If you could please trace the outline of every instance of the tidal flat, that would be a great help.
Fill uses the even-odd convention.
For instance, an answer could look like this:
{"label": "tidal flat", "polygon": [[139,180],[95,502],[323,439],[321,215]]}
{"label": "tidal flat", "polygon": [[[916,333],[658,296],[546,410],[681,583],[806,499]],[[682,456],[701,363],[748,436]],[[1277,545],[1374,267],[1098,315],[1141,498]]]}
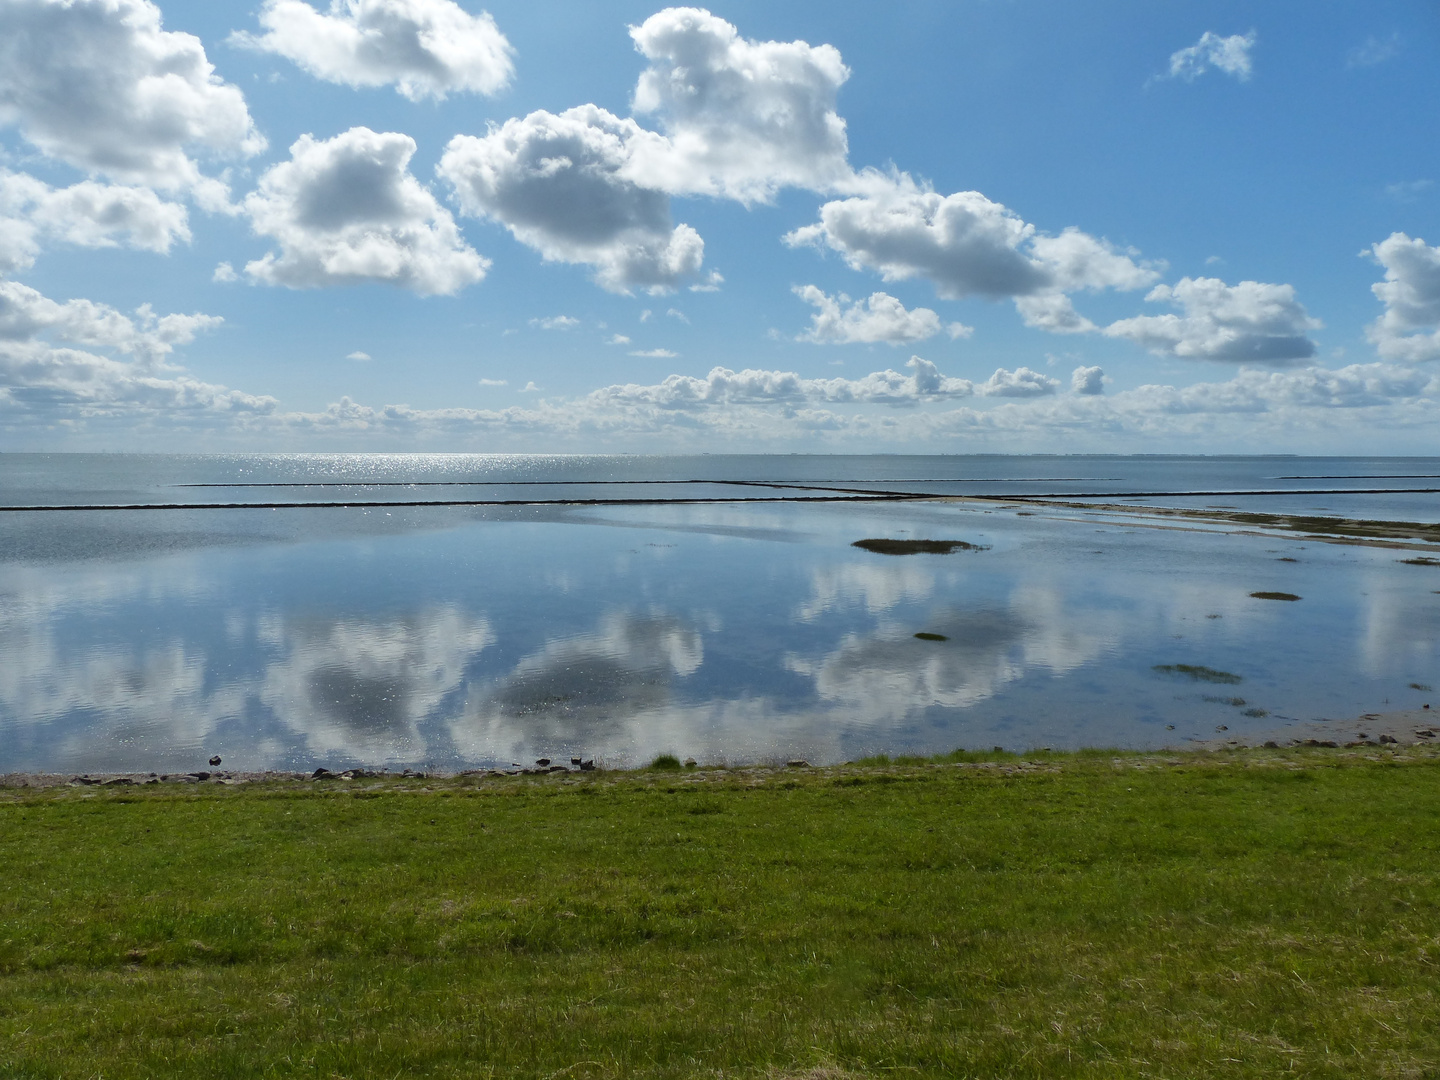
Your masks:
{"label": "tidal flat", "polygon": [[522,776],[385,777],[108,787],[0,788],[0,1074],[9,1077],[749,1077],[988,1076],[1427,1077],[1440,1057],[1440,752],[1420,746],[1389,748],[983,754],[730,769],[700,766]]}

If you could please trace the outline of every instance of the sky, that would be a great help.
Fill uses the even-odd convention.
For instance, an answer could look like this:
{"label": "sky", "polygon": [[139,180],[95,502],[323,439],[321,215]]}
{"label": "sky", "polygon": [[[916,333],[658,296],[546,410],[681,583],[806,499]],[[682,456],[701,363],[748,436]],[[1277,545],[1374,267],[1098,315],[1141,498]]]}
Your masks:
{"label": "sky", "polygon": [[666,8],[620,0],[561,3],[455,0],[0,0],[0,451],[988,452],[1440,454],[1440,7],[1430,0],[1336,4],[1164,0],[801,0]]}

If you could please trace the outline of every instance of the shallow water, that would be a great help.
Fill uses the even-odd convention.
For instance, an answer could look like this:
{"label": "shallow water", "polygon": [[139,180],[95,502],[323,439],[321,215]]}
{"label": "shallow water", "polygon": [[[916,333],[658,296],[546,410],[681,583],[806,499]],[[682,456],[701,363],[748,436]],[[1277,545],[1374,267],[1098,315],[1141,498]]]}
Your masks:
{"label": "shallow water", "polygon": [[[7,512],[0,564],[0,771],[189,771],[218,753],[227,768],[466,767],[578,756],[631,765],[665,751],[709,761],[804,757],[815,762],[966,747],[1158,746],[1270,728],[1285,718],[1353,717],[1365,711],[1419,706],[1440,678],[1440,568],[1402,564],[1407,551],[1178,528],[1071,511],[942,502],[660,504]],[[196,466],[163,458],[164,477],[128,475],[108,459],[111,478],[79,478],[64,492],[152,492],[195,480]],[[989,549],[895,556],[853,548],[862,537],[961,540]],[[995,473],[1055,475],[1053,459],[991,459]],[[763,458],[775,479],[813,480],[836,459],[804,459],[787,474]],[[1324,472],[1310,461],[1262,459],[1269,473]],[[1234,674],[1240,683],[1197,681],[1175,664]],[[914,459],[857,459],[896,478]],[[735,459],[694,459],[720,475],[740,470]],[[1295,603],[1251,599],[1256,590],[1300,594]],[[238,466],[209,460],[203,482]],[[25,483],[9,484],[10,505],[24,502]]]}

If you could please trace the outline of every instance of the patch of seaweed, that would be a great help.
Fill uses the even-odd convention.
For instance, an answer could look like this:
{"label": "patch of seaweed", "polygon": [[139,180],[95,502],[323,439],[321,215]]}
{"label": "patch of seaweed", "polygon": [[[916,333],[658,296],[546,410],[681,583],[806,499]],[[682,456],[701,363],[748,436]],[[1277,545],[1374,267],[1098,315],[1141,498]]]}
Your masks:
{"label": "patch of seaweed", "polygon": [[1286,592],[1270,591],[1257,591],[1249,594],[1250,597],[1267,600],[1286,601],[1297,601],[1301,599],[1298,595]]}
{"label": "patch of seaweed", "polygon": [[1428,566],[1440,566],[1440,559],[1437,559],[1424,556],[1417,556],[1417,557],[1399,560],[1402,564]]}
{"label": "patch of seaweed", "polygon": [[1227,684],[1237,684],[1243,681],[1241,676],[1200,665],[1181,664],[1154,665],[1152,670],[1164,674],[1188,676],[1193,681]]}
{"label": "patch of seaweed", "polygon": [[924,540],[873,538],[868,538],[853,542],[853,546],[878,554],[894,556],[917,554],[947,554],[957,551],[979,551],[988,550],[989,545],[979,545],[957,540]]}
{"label": "patch of seaweed", "polygon": [[913,636],[919,640],[939,642],[948,641],[949,639],[946,635],[930,632],[916,632]]}

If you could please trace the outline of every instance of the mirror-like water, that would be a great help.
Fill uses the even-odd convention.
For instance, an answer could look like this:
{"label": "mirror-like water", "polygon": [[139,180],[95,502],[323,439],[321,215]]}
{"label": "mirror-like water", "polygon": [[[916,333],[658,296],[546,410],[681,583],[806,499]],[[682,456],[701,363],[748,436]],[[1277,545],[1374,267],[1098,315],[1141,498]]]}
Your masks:
{"label": "mirror-like water", "polygon": [[[937,752],[955,748],[1177,744],[1274,726],[1279,718],[1352,717],[1369,710],[1416,708],[1440,678],[1440,566],[1404,564],[1411,551],[1318,542],[1300,537],[1154,527],[1151,521],[970,502],[636,504],[7,512],[0,517],[0,771],[192,770],[219,753],[228,768],[444,767],[595,757],[616,765],[645,761],[662,751],[709,761],[800,757],[842,761],[872,752]],[[114,474],[75,476],[47,488],[36,478],[66,463],[15,467],[6,455],[8,505],[24,504],[48,490],[98,504],[214,479],[253,459],[146,459],[161,462],[151,475],[94,458]],[[818,465],[875,480],[974,459],[798,459],[789,479],[817,480]],[[1133,459],[982,459],[994,473],[1121,477]],[[1250,474],[1440,472],[1440,464],[1245,459]],[[962,540],[980,549],[947,554],[882,555],[851,546],[861,538]],[[539,459],[621,471],[618,480],[658,470],[653,458],[623,475],[623,459]],[[1203,463],[1183,459],[1170,490],[1192,490]],[[711,469],[711,478],[737,467],[734,459],[690,459]],[[1289,603],[1251,598],[1267,590],[1303,598]],[[1347,495],[1351,516],[1383,516]],[[774,481],[786,459],[764,459]]]}

